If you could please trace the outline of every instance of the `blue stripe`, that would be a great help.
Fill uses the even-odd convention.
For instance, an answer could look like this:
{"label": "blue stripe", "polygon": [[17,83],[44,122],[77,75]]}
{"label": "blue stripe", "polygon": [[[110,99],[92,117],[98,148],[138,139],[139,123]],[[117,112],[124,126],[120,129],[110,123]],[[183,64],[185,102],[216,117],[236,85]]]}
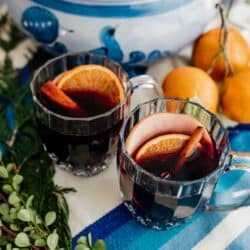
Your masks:
{"label": "blue stripe", "polygon": [[132,218],[130,214],[127,210],[124,205],[121,204],[103,217],[91,225],[86,228],[81,232],[73,238],[72,243],[74,247],[78,238],[81,236],[85,235],[86,236],[90,231],[94,240],[99,239],[104,239],[110,234],[124,224],[129,222]]}
{"label": "blue stripe", "polygon": [[222,192],[226,190],[227,190],[232,187],[240,181],[242,177],[247,173],[241,170],[235,170],[233,171],[229,171],[224,174],[219,180],[216,187],[216,192]]}
{"label": "blue stripe", "polygon": [[160,250],[175,249],[188,250],[192,248],[194,246],[213,229],[222,219],[226,217],[228,213],[226,212],[216,212],[218,213],[210,212],[205,212],[200,214],[199,218],[188,227],[180,233],[175,235],[175,237],[164,245]]}
{"label": "blue stripe", "polygon": [[250,249],[250,236],[249,238],[250,232],[250,225],[246,230],[237,237],[226,249],[227,250],[243,250]]}
{"label": "blue stripe", "polygon": [[122,18],[126,17],[127,18],[145,16],[149,16],[163,13],[169,11],[173,10],[181,6],[189,3],[194,0],[175,0],[177,1],[169,0],[160,0],[155,2],[130,5],[90,5],[86,4],[74,3],[68,1],[60,0],[29,0],[35,3],[39,4],[45,7],[70,14],[85,16],[96,17],[109,18],[113,17],[118,18]]}
{"label": "blue stripe", "polygon": [[166,230],[157,231],[152,229],[146,228],[134,220],[129,222],[121,227],[116,231],[109,235],[105,240],[107,244],[108,249],[131,250],[139,250],[137,249],[149,250],[158,249],[172,238],[190,225],[195,222],[200,215],[196,214],[192,219],[186,223],[176,227]]}

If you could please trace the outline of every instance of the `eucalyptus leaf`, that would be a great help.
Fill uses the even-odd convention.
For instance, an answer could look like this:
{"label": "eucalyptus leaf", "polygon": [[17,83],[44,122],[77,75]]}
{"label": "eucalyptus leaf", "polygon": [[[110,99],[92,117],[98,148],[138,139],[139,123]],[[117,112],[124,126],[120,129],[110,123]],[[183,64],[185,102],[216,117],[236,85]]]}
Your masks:
{"label": "eucalyptus leaf", "polygon": [[20,209],[20,210],[17,215],[17,218],[22,221],[25,222],[30,222],[31,220],[31,215],[29,210],[27,209]]}
{"label": "eucalyptus leaf", "polygon": [[24,232],[29,232],[35,228],[32,226],[28,226],[24,228],[23,231]]}
{"label": "eucalyptus leaf", "polygon": [[29,195],[29,199],[28,197],[26,204],[26,208],[30,208],[32,205],[32,204],[34,197],[32,194],[30,197]]}
{"label": "eucalyptus leaf", "polygon": [[42,224],[42,222],[41,218],[37,215],[36,214],[35,221],[37,225]]}
{"label": "eucalyptus leaf", "polygon": [[35,240],[35,244],[34,242],[35,246],[40,247],[44,247],[46,244],[45,240],[40,238],[40,239]]}
{"label": "eucalyptus leaf", "polygon": [[88,244],[91,248],[92,246],[92,237],[91,233],[88,233],[87,238]]}
{"label": "eucalyptus leaf", "polygon": [[51,211],[47,213],[45,217],[45,222],[46,226],[49,226],[53,224],[56,220],[56,213],[53,211]]}
{"label": "eucalyptus leaf", "polygon": [[1,166],[0,167],[0,177],[4,179],[7,179],[9,175],[7,169],[5,167]]}
{"label": "eucalyptus leaf", "polygon": [[10,224],[10,229],[16,232],[20,231],[20,229],[18,225],[14,224]]}
{"label": "eucalyptus leaf", "polygon": [[82,236],[77,240],[77,244],[79,244],[88,245],[87,238],[86,236]]}
{"label": "eucalyptus leaf", "polygon": [[48,236],[47,239],[47,244],[50,250],[55,250],[57,248],[59,240],[58,234],[53,232],[53,233]]}
{"label": "eucalyptus leaf", "polygon": [[9,204],[14,205],[15,205],[20,202],[20,198],[18,196],[16,192],[12,192],[9,197],[8,200]]}
{"label": "eucalyptus leaf", "polygon": [[17,211],[17,208],[11,207],[13,208],[10,208],[9,212],[12,213],[17,213],[18,209]]}
{"label": "eucalyptus leaf", "polygon": [[13,192],[13,190],[12,186],[8,184],[4,184],[2,187],[2,189],[5,194],[9,194]]}
{"label": "eucalyptus leaf", "polygon": [[37,240],[41,238],[42,237],[38,234],[34,232],[33,232],[30,234],[30,238],[34,240]]}
{"label": "eucalyptus leaf", "polygon": [[2,236],[2,229],[0,227],[0,239]]}
{"label": "eucalyptus leaf", "polygon": [[21,247],[28,247],[30,246],[30,242],[29,238],[27,234],[22,232],[23,233],[20,233],[16,236],[15,241],[16,246]]}
{"label": "eucalyptus leaf", "polygon": [[6,250],[12,250],[12,245],[10,243],[6,245]]}
{"label": "eucalyptus leaf", "polygon": [[14,164],[12,163],[8,163],[6,167],[7,171],[10,172],[13,170],[14,166]]}
{"label": "eucalyptus leaf", "polygon": [[99,240],[96,241],[94,245],[93,250],[106,250],[106,248],[107,250],[106,245],[104,241],[99,239]]}
{"label": "eucalyptus leaf", "polygon": [[22,176],[18,174],[14,176],[13,179],[13,184],[16,183],[14,184],[20,185],[23,181],[23,176]]}
{"label": "eucalyptus leaf", "polygon": [[89,247],[83,244],[78,244],[75,248],[75,250],[91,250]]}
{"label": "eucalyptus leaf", "polygon": [[12,217],[8,214],[7,214],[3,216],[2,215],[2,220],[5,222],[11,224],[9,223],[13,223],[13,218],[10,218]]}
{"label": "eucalyptus leaf", "polygon": [[20,185],[14,182],[13,181],[12,185],[15,191],[19,192],[20,190]]}
{"label": "eucalyptus leaf", "polygon": [[0,218],[0,227],[4,225],[3,224]]}
{"label": "eucalyptus leaf", "polygon": [[6,203],[4,203],[0,205],[0,214],[4,216],[8,215],[9,211],[9,205]]}
{"label": "eucalyptus leaf", "polygon": [[9,212],[11,219],[13,219],[13,220],[17,218],[17,209],[15,208],[11,208]]}

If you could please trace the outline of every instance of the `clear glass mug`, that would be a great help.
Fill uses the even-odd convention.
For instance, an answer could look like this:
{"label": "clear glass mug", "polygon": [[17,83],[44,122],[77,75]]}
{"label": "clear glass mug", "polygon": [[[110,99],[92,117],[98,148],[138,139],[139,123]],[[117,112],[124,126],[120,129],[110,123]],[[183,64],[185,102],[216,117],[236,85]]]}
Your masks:
{"label": "clear glass mug", "polygon": [[[125,117],[130,108],[130,102],[131,96],[134,90],[142,88],[153,88],[159,97],[163,95],[161,89],[157,84],[149,75],[143,75],[129,79],[127,74],[118,63],[106,57],[83,52],[82,53],[66,54],[58,57],[49,61],[40,68],[36,72],[31,83],[31,87],[38,129],[46,150],[47,150],[54,161],[62,167],[76,175],[89,176],[95,175],[105,169],[109,164],[117,142],[119,132]],[[40,87],[49,80],[52,80],[60,74],[77,66],[86,64],[97,64],[107,67],[117,75],[124,90],[125,96],[121,103],[112,109],[102,114],[85,118],[75,118],[61,115],[52,111],[42,103],[41,95],[39,91]]]}
{"label": "clear glass mug", "polygon": [[[125,121],[120,133],[117,161],[121,194],[125,205],[135,218],[144,225],[157,229],[165,229],[179,224],[184,222],[199,210],[224,210],[233,209],[250,203],[250,189],[242,190],[240,192],[227,194],[225,193],[215,193],[214,190],[219,179],[226,171],[237,169],[242,169],[246,171],[250,171],[250,159],[249,154],[242,154],[229,151],[230,149],[227,132],[223,127],[221,123],[215,115],[206,110],[198,104],[187,100],[175,99],[162,99],[158,98],[138,105],[128,116]],[[202,123],[209,133],[215,143],[216,149],[219,155],[219,163],[217,168],[209,174],[203,178],[191,181],[178,181],[163,179],[152,174],[138,165],[128,153],[125,146],[126,140],[131,130],[140,120],[149,115],[160,112],[183,113],[189,114]],[[212,195],[217,204],[210,204]],[[224,202],[230,200],[230,205]]]}

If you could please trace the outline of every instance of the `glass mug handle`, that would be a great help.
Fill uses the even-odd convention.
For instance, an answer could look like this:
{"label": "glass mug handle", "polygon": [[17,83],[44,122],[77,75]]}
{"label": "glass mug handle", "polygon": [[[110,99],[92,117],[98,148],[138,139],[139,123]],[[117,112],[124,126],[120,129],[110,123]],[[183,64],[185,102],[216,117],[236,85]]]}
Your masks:
{"label": "glass mug handle", "polygon": [[164,95],[160,85],[150,76],[145,74],[146,75],[142,75],[131,78],[130,81],[132,84],[132,91],[135,91],[141,89],[154,89],[158,97],[164,97]]}
{"label": "glass mug handle", "polygon": [[[214,192],[213,195],[213,199],[215,203],[214,205],[210,204],[206,206],[205,210],[210,211],[227,211],[235,209],[243,206],[247,206],[250,205],[250,188],[245,189],[234,192],[230,192],[226,193],[222,192]],[[250,153],[244,153],[231,151],[229,154],[230,160],[229,164],[230,164],[228,171],[241,170],[250,173]],[[216,200],[217,201],[222,201],[229,200],[230,200],[230,204],[220,205],[216,205]]]}

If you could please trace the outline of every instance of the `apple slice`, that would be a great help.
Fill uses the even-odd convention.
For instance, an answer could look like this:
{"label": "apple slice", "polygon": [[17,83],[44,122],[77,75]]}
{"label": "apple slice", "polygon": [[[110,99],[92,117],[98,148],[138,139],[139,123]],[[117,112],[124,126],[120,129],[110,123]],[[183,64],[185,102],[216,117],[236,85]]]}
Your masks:
{"label": "apple slice", "polygon": [[[197,127],[204,127],[200,122],[193,117],[189,115],[185,114],[177,114],[165,112],[163,113],[158,113],[148,116],[143,119],[137,124],[134,127],[130,132],[129,136],[127,137],[125,145],[128,153],[133,156],[138,149],[149,140],[156,137],[160,135],[173,134],[177,134],[192,135]],[[206,129],[204,131],[201,142],[209,151],[212,156],[214,153],[214,148],[213,143]]]}
{"label": "apple slice", "polygon": [[43,85],[40,89],[40,92],[43,96],[45,98],[54,105],[59,109],[57,110],[62,110],[63,112],[68,114],[72,116],[81,117],[87,116],[87,112],[75,102],[60,89],[51,81],[49,81]]}

